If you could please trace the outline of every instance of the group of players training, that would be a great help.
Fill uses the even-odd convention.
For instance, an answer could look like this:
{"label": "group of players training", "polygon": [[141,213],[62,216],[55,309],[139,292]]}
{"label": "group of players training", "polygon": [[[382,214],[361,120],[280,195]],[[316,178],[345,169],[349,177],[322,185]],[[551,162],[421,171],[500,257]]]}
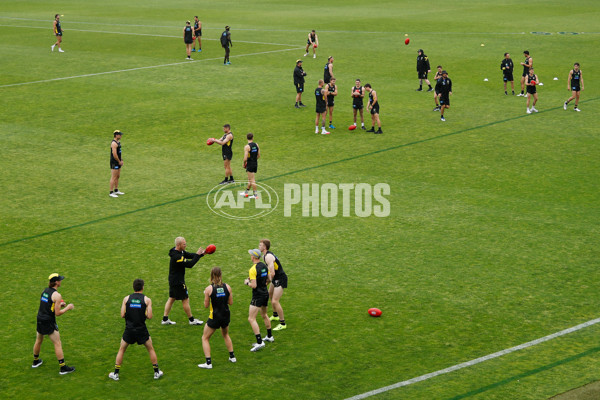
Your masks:
{"label": "group of players training", "polygon": [[[523,71],[521,79],[521,92],[517,96],[527,97],[527,104],[526,113],[539,112],[535,107],[538,100],[537,86],[540,82],[539,77],[534,73],[533,60],[528,50],[524,50],[523,54],[525,58],[524,62],[519,63],[523,66]],[[571,90],[571,97],[566,100],[563,105],[564,110],[567,110],[568,104],[573,100],[575,100],[574,110],[578,112],[581,111],[578,107],[580,96],[580,91],[584,90],[584,84],[582,74],[579,63],[574,63],[573,69],[569,73],[567,80],[567,90]],[[514,64],[509,53],[504,53],[504,58],[501,62],[500,67],[503,73],[504,89],[506,95],[508,95],[507,90],[507,83],[511,82],[512,95],[515,95],[513,74]],[[532,97],[534,101],[531,103]]]}
{"label": "group of players training", "polygon": [[[252,296],[248,313],[248,319],[256,340],[249,351],[255,352],[264,348],[266,342],[275,342],[272,332],[287,329],[280,300],[287,285],[288,278],[278,258],[270,251],[271,243],[269,239],[261,239],[257,249],[248,250],[252,264],[244,283],[252,289]],[[133,293],[124,297],[121,306],[121,317],[125,319],[125,328],[116,358],[114,371],[109,373],[109,378],[118,381],[125,351],[132,344],[144,345],[148,351],[154,371],[154,380],[163,377],[163,371],[159,369],[157,357],[145,320],[153,318],[152,300],[144,294],[145,283],[141,278],[133,281]],[[52,341],[59,364],[59,374],[64,375],[75,371],[74,367],[66,365],[56,317],[74,309],[74,305],[66,303],[58,291],[65,277],[53,272],[49,277],[48,287],[42,292],[37,316],[36,339],[33,349],[33,357],[32,368],[39,368],[44,362],[39,358],[42,342],[46,335]],[[237,362],[229,334],[230,314],[229,306],[233,304],[233,292],[231,286],[223,281],[221,267],[212,267],[210,274],[210,284],[204,290],[204,307],[209,309],[209,317],[203,329],[202,344],[205,362],[197,366],[204,369],[213,369],[209,340],[216,330],[220,329],[229,353],[229,362]],[[170,261],[169,272],[169,297],[165,305],[162,325],[176,325],[169,318],[169,314],[175,301],[180,301],[191,325],[202,325],[203,321],[194,318],[191,311],[188,289],[185,282],[185,270],[191,268],[208,252],[200,247],[196,253],[186,252],[187,243],[184,237],[176,237],[174,247],[169,250]],[[267,333],[263,339],[257,320],[259,312],[263,320]],[[269,318],[266,310],[270,298],[274,314]],[[270,321],[279,321],[278,325],[272,329]]]}

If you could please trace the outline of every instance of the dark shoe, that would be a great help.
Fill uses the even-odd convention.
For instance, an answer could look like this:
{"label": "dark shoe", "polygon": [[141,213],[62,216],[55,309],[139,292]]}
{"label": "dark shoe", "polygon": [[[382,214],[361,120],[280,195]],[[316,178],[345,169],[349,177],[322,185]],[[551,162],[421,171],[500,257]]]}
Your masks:
{"label": "dark shoe", "polygon": [[63,375],[71,373],[75,371],[75,369],[74,367],[66,366],[66,365],[60,368],[60,375]]}
{"label": "dark shoe", "polygon": [[381,128],[380,128],[374,133],[377,134],[382,134],[383,133]]}
{"label": "dark shoe", "polygon": [[439,108],[441,107],[437,106],[432,110],[434,111],[438,111],[441,109]]}
{"label": "dark shoe", "polygon": [[415,90],[417,91],[422,91],[422,88],[418,88],[418,89]]}
{"label": "dark shoe", "polygon": [[361,126],[362,131],[363,130],[366,130],[365,126]]}
{"label": "dark shoe", "polygon": [[433,88],[430,88],[426,91],[428,92],[432,92],[433,90]]}
{"label": "dark shoe", "polygon": [[374,127],[370,128],[372,129],[367,130],[367,132],[375,132]]}
{"label": "dark shoe", "polygon": [[299,104],[299,107],[306,107],[301,101]]}
{"label": "dark shoe", "polygon": [[225,179],[219,183],[219,185],[223,185],[228,183],[229,181],[226,179]]}
{"label": "dark shoe", "polygon": [[300,107],[296,102],[295,107],[296,108],[300,108]]}
{"label": "dark shoe", "polygon": [[32,368],[36,368],[40,366],[41,364],[42,366],[43,360],[41,359],[37,359],[39,360],[34,360],[32,364]]}

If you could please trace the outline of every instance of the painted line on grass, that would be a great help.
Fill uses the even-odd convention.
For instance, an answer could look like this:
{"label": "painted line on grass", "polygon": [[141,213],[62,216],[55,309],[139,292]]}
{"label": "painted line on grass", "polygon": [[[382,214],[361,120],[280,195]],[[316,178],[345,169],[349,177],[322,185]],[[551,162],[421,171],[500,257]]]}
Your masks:
{"label": "painted line on grass", "polygon": [[480,388],[453,397],[447,400],[459,400],[476,395],[501,386],[536,374],[542,372],[547,371],[551,369],[585,357],[600,351],[600,347],[595,347],[575,355],[567,357],[549,364],[513,376]]}
{"label": "painted line on grass", "polygon": [[[172,38],[181,39],[183,35],[165,35],[155,34],[137,33],[129,32],[107,31],[96,30],[74,29],[69,29],[69,31],[84,32],[93,33],[116,34],[120,35],[143,36],[151,37]],[[297,44],[288,44],[265,42],[247,41],[238,40],[234,41],[237,43],[260,44],[265,45],[284,46],[289,47],[293,46],[297,46]],[[15,28],[36,29],[49,29],[46,27],[24,26],[12,25],[0,24],[0,27],[11,27]],[[219,41],[220,39],[216,39],[202,37],[202,40],[209,41]]]}
{"label": "painted line on grass", "polygon": [[597,318],[575,326],[549,335],[520,345],[503,350],[456,365],[440,370],[394,384],[348,398],[345,400],[358,400],[363,399],[402,387],[414,384],[420,382],[445,374],[465,368],[521,350],[537,345],[591,326],[600,322],[600,318]]}
{"label": "painted line on grass", "polygon": [[[187,61],[150,66],[140,67],[94,73],[72,76],[55,78],[44,80],[16,83],[12,84],[0,85],[0,88],[14,87],[19,86],[44,83],[81,78],[98,76],[112,74],[135,71],[148,69],[159,68],[189,64],[208,61],[222,60],[223,56],[220,57],[203,59],[199,60]],[[289,51],[294,51],[304,49],[303,47],[286,49],[244,54],[230,56],[230,58],[236,58],[259,55]]]}
{"label": "painted line on grass", "polygon": [[[371,31],[343,30],[319,30],[319,32],[332,33],[376,34],[405,34],[405,33],[418,35],[419,34],[436,34],[451,35],[455,34],[460,35],[523,35],[531,32],[449,32],[445,31],[435,32],[422,31],[409,32]],[[126,24],[78,21],[68,21],[68,24],[81,24],[107,26],[139,27],[150,28],[179,28],[179,26],[141,25],[143,24]],[[248,28],[235,28],[236,31],[276,32],[299,32],[306,33],[307,29],[270,29]],[[23,21],[29,21],[42,22],[52,24],[53,20],[21,18],[15,17],[0,16],[0,19]],[[207,27],[203,25],[202,30],[221,30],[222,28]],[[576,32],[579,34],[599,34],[600,32]]]}
{"label": "painted line on grass", "polygon": [[[532,115],[523,114],[517,116],[457,131],[420,140],[394,146],[334,161],[276,175],[264,178],[260,181],[267,181],[333,165],[390,151],[445,138],[467,132],[523,118],[536,118]],[[89,225],[125,216],[163,206],[177,203],[207,195],[210,192],[201,193],[152,205],[138,209],[116,214],[85,222],[29,236],[0,243],[0,248],[13,244],[46,236]],[[559,106],[546,110],[540,111],[539,114],[558,110],[563,106]],[[584,103],[595,101],[600,99],[599,97],[598,97],[579,102]]]}

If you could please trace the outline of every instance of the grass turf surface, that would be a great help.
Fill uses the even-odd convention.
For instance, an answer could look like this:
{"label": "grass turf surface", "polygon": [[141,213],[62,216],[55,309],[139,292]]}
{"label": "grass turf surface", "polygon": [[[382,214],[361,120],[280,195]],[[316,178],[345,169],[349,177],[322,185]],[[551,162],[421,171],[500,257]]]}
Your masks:
{"label": "grass turf surface", "polygon": [[[217,398],[344,398],[441,369],[538,338],[598,317],[598,143],[594,110],[600,97],[592,78],[598,74],[598,34],[561,35],[556,32],[596,32],[599,7],[593,2],[474,3],[460,2],[435,6],[391,1],[368,6],[358,2],[252,3],[131,2],[58,2],[50,10],[44,2],[5,2],[0,21],[4,45],[0,48],[2,125],[0,251],[8,284],[0,297],[7,310],[0,342],[8,356],[0,385],[2,397],[36,397],[55,388],[70,398],[129,398],[137,395],[188,398],[207,392]],[[241,166],[243,135],[252,130],[263,152],[257,177],[282,194],[285,183],[389,183],[391,212],[388,218],[305,218],[297,207],[285,218],[281,206],[266,218],[248,221],[227,220],[208,211],[205,195],[223,176],[219,148],[204,146],[207,137],[220,136],[222,123],[230,123],[235,134],[233,167],[237,179],[245,178]],[[382,394],[378,398],[428,398],[535,399],[548,397],[597,379],[597,326],[473,367]],[[220,265],[234,292],[231,332],[238,364],[226,363],[227,352],[218,334],[211,340],[215,369],[206,372],[195,367],[203,360],[200,328],[188,326],[178,303],[171,312],[178,325],[165,328],[158,323],[167,295],[167,251],[178,234],[186,237],[190,248],[215,242],[218,250],[186,274],[194,316],[206,320],[200,293],[207,283],[209,266]],[[282,301],[289,327],[260,353],[248,352],[253,336],[246,320],[249,291],[242,283],[250,265],[246,251],[268,236],[291,279]],[[153,299],[155,319],[148,322],[165,378],[154,383],[146,352],[139,347],[127,350],[120,383],[108,380],[124,324],[118,317],[120,302],[138,276],[146,280],[146,294]],[[73,375],[58,378],[51,344],[46,340],[42,348],[43,367],[30,370],[38,296],[53,271],[68,276],[60,293],[77,308],[58,319],[67,362],[78,367]],[[525,116],[525,100],[502,95],[499,62],[507,50],[518,65],[523,49],[529,49],[542,82],[537,115]],[[415,58],[418,47],[449,71],[455,87],[447,124],[441,124],[430,94],[416,92]],[[356,76],[373,85],[380,98],[384,136],[346,131],[351,119],[349,92]],[[331,53],[340,90],[333,122],[338,127],[330,137],[314,136],[313,90]],[[307,75],[304,111],[293,109],[292,71],[310,29],[316,29],[320,40],[318,59],[303,58]],[[108,198],[108,145],[116,128],[123,130],[124,167],[120,188],[128,194],[119,199]],[[198,13],[204,24],[203,53],[187,64],[180,33],[185,21]],[[581,63],[586,85],[578,113],[562,111],[568,72],[574,61]],[[51,53],[51,16],[62,13],[65,54]],[[217,37],[225,24],[232,26],[232,66],[224,67]],[[373,305],[384,310],[382,319],[369,318],[365,310]],[[98,75],[15,86],[9,85],[91,74]],[[405,32],[412,39],[409,47],[403,44]]]}

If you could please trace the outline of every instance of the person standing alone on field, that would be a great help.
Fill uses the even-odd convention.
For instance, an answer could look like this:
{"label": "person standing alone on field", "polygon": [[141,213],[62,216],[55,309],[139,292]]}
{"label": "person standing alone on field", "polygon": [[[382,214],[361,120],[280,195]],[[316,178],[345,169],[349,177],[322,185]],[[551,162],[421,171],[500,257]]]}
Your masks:
{"label": "person standing alone on field", "polygon": [[154,371],[154,379],[158,379],[163,376],[163,372],[159,368],[156,353],[150,336],[146,326],[146,319],[151,319],[153,315],[151,299],[143,294],[144,286],[144,281],[141,279],[135,279],[133,283],[133,288],[134,292],[123,299],[121,309],[121,318],[124,318],[126,322],[126,327],[122,337],[115,363],[115,370],[109,374],[109,378],[118,381],[120,377],[120,371],[124,355],[129,345],[136,343],[145,346],[149,354]]}
{"label": "person standing alone on field", "polygon": [[57,290],[61,285],[61,281],[66,277],[61,276],[57,273],[54,273],[49,276],[49,283],[47,288],[42,292],[37,317],[37,325],[36,340],[33,349],[34,361],[33,359],[32,368],[37,368],[44,362],[39,357],[42,343],[45,335],[48,335],[54,346],[55,352],[60,368],[59,373],[62,375],[76,371],[74,367],[67,366],[65,362],[60,336],[56,322],[56,317],[74,309],[74,304],[69,304],[62,308],[65,305],[61,295]]}
{"label": "person standing alone on field", "polygon": [[185,276],[186,268],[192,268],[204,255],[204,249],[200,247],[196,253],[189,253],[185,251],[187,244],[185,238],[178,236],[175,240],[175,247],[170,249],[169,254],[170,259],[169,276],[169,297],[166,303],[162,323],[164,325],[173,325],[177,323],[172,321],[168,317],[173,304],[177,300],[182,301],[183,308],[189,320],[189,325],[202,325],[203,321],[194,318],[192,314],[189,302],[189,297],[187,287],[185,283]]}
{"label": "person standing alone on field", "polygon": [[316,33],[314,29],[308,34],[308,38],[304,56],[307,56],[309,53],[309,48],[312,47],[313,51],[313,58],[316,58],[316,49],[318,46],[318,38]]}
{"label": "person standing alone on field", "polygon": [[260,158],[260,150],[258,145],[253,142],[253,133],[248,133],[247,136],[248,143],[244,148],[244,155],[243,166],[247,172],[248,182],[248,186],[243,194],[245,197],[249,197],[249,191],[252,186],[253,194],[250,198],[253,199],[258,199],[256,180],[255,179],[255,175],[257,171],[258,163],[258,158]]}
{"label": "person standing alone on field", "polygon": [[513,75],[514,65],[509,53],[504,53],[504,58],[501,63],[501,69],[503,73],[503,78],[505,95],[507,95],[507,82],[511,82],[512,91],[512,95],[515,95],[514,88],[514,80]]}
{"label": "person standing alone on field", "polygon": [[237,361],[234,354],[232,341],[229,335],[230,313],[229,306],[233,304],[233,296],[231,288],[228,284],[222,282],[222,271],[218,266],[211,269],[210,281],[210,285],[205,288],[204,293],[204,308],[210,308],[209,317],[205,325],[202,340],[202,345],[206,360],[205,364],[199,364],[198,368],[212,369],[211,349],[209,340],[216,330],[220,328],[226,346],[229,353],[229,361],[233,363]]}
{"label": "person standing alone on field", "polygon": [[120,130],[115,130],[113,133],[113,139],[111,143],[110,161],[111,175],[110,186],[110,190],[109,197],[117,197],[124,194],[124,192],[119,191],[118,186],[121,171],[123,164],[121,152],[121,143],[120,141],[123,134]]}
{"label": "person standing alone on field", "polygon": [[301,100],[304,88],[305,78],[303,78],[307,75],[304,71],[302,67],[302,60],[298,59],[296,62],[296,64],[293,75],[295,88],[296,88],[296,97],[295,108],[305,107]]}
{"label": "person standing alone on field", "polygon": [[63,32],[60,21],[60,16],[59,14],[55,14],[55,19],[53,23],[53,28],[54,36],[55,34],[57,40],[56,43],[51,46],[51,51],[54,51],[55,46],[58,46],[58,52],[63,53],[61,52],[65,52],[61,49],[61,45]]}
{"label": "person standing alone on field", "polygon": [[427,75],[430,71],[430,63],[428,57],[424,53],[422,49],[419,49],[418,52],[417,63],[417,67],[418,77],[420,85],[416,91],[422,91],[422,84],[424,79],[429,87],[428,92],[434,91],[432,87],[429,80],[427,79]]}
{"label": "person standing alone on field", "polygon": [[570,71],[567,82],[567,89],[572,91],[572,95],[568,100],[564,102],[564,110],[567,110],[568,103],[574,99],[575,99],[575,103],[574,110],[579,112],[578,104],[580,96],[580,91],[584,90],[584,84],[582,74],[579,63],[575,63],[573,69]]}
{"label": "person standing alone on field", "polygon": [[229,65],[231,64],[229,59],[230,51],[230,47],[232,47],[231,35],[229,26],[225,26],[225,31],[222,32],[220,39],[221,44],[225,51],[224,64],[225,65]]}

